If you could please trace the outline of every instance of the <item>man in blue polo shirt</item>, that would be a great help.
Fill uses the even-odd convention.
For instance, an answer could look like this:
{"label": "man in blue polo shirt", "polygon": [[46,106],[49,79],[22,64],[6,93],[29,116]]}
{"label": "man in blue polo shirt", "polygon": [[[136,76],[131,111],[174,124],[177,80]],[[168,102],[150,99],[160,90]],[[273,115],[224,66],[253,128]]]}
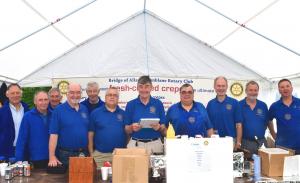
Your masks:
{"label": "man in blue polo shirt", "polygon": [[175,135],[187,135],[190,137],[195,137],[196,135],[200,135],[203,137],[209,137],[213,134],[213,130],[212,125],[208,117],[205,107],[199,102],[194,102],[194,92],[193,87],[189,84],[183,84],[180,88],[180,102],[173,105],[168,109],[167,116],[167,121],[171,123],[174,127]]}
{"label": "man in blue polo shirt", "polygon": [[214,89],[217,94],[216,98],[209,101],[207,107],[207,111],[210,119],[213,125],[214,130],[217,131],[220,137],[230,136],[234,138],[235,143],[234,150],[236,150],[241,147],[242,133],[242,117],[240,108],[239,104],[237,100],[227,96],[226,94],[228,86],[228,83],[226,78],[222,76],[218,76],[214,81]]}
{"label": "man in blue polo shirt", "polygon": [[273,123],[269,123],[268,109],[265,103],[257,99],[259,91],[259,86],[257,82],[253,81],[249,81],[246,85],[246,98],[239,102],[242,111],[243,123],[243,129],[242,148],[256,154],[260,146],[265,145],[263,146],[267,147],[267,142],[265,138],[265,132],[268,125],[271,134],[275,134],[274,133]]}
{"label": "man in blue polo shirt", "polygon": [[[125,110],[126,114],[125,122],[126,126],[125,127],[126,133],[132,136],[127,146],[128,147],[141,147],[146,148],[148,152],[153,153],[163,153],[163,145],[161,141],[161,137],[166,135],[166,119],[163,105],[161,101],[153,98],[150,94],[152,89],[152,82],[149,76],[141,76],[138,80],[137,89],[140,95],[135,99],[128,102]],[[150,128],[143,128],[140,124],[142,118],[159,118],[159,123],[152,124]]]}
{"label": "man in blue polo shirt", "polygon": [[87,85],[86,92],[88,96],[89,97],[80,103],[84,105],[85,105],[90,113],[95,109],[104,105],[104,103],[100,98],[99,96],[100,90],[98,83],[94,82],[89,82]]}
{"label": "man in blue polo shirt", "polygon": [[[88,144],[88,134],[89,118],[89,114],[87,108],[83,105],[79,103],[81,96],[81,85],[73,83],[68,86],[67,97],[67,101],[55,108],[52,114],[52,119],[50,125],[49,155],[49,166],[56,166],[62,162],[64,164],[68,166],[69,161],[69,157],[83,155],[88,156],[88,149],[87,151]],[[58,154],[58,160],[55,155],[56,149]]]}
{"label": "man in blue polo shirt", "polygon": [[91,121],[89,129],[89,152],[94,158],[96,162],[98,167],[103,166],[103,162],[108,161],[112,162],[112,153],[115,148],[126,148],[126,140],[125,125],[124,121],[125,117],[125,113],[118,105],[119,93],[117,88],[113,87],[107,90],[105,96],[105,105],[101,107],[94,110],[91,114],[90,119]]}
{"label": "man in blue polo shirt", "polygon": [[14,157],[15,155],[15,148],[19,132],[20,125],[25,112],[26,112],[30,109],[29,108],[27,104],[23,102],[21,102],[22,92],[21,87],[17,84],[14,83],[9,85],[7,90],[6,93],[7,98],[8,96],[8,101],[5,102],[3,106],[0,110],[0,156],[3,156],[7,158]]}
{"label": "man in blue polo shirt", "polygon": [[290,148],[296,150],[296,154],[300,154],[300,99],[295,97],[292,95],[293,89],[291,81],[287,79],[283,79],[278,82],[278,89],[281,96],[280,100],[272,104],[269,110],[270,116],[270,122],[275,118],[277,123],[277,134],[272,136],[275,140],[276,145],[285,147]]}
{"label": "man in blue polo shirt", "polygon": [[49,101],[47,93],[43,91],[38,91],[34,96],[34,103],[36,107],[30,111],[25,114],[22,120],[19,135],[17,142],[16,149],[16,161],[25,161],[25,152],[29,152],[29,159],[33,164],[35,168],[46,168],[49,160],[48,146],[49,140],[49,125],[51,116],[51,112],[47,110],[48,105]]}

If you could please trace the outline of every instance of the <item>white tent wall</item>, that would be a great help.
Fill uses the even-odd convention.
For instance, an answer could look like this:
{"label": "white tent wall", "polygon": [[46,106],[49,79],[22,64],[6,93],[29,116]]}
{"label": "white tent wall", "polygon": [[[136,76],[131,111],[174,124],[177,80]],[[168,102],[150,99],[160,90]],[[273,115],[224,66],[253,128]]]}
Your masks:
{"label": "white tent wall", "polygon": [[[280,78],[295,74],[300,66],[299,58],[300,46],[300,24],[297,24],[300,13],[299,9],[300,1],[294,0],[279,1],[275,0],[246,0],[242,1],[232,0],[221,1],[217,0],[165,0],[161,1],[119,0],[85,0],[71,1],[47,0],[43,1],[27,0],[25,1],[0,1],[0,10],[2,29],[0,37],[0,65],[2,74],[19,80],[46,63],[87,39],[113,25],[123,19],[144,8],[153,12],[182,30],[219,50],[223,53],[269,79]],[[46,25],[50,26],[15,44],[14,42]],[[263,36],[275,41],[280,44],[275,44]],[[225,15],[234,21],[230,21],[220,14]],[[256,31],[258,34],[250,31],[246,28]],[[296,52],[289,51],[287,47]],[[67,14],[71,16],[64,18]]]}
{"label": "white tent wall", "polygon": [[74,48],[21,80],[20,85],[26,86],[51,85],[51,78],[58,78],[85,77],[139,76],[145,74],[152,76],[169,77],[173,77],[208,78],[212,79],[219,75],[223,75],[230,79],[241,80],[255,80],[268,81],[250,69],[245,67],[234,60],[178,29],[149,12],[141,12],[116,26],[103,33],[96,36]]}

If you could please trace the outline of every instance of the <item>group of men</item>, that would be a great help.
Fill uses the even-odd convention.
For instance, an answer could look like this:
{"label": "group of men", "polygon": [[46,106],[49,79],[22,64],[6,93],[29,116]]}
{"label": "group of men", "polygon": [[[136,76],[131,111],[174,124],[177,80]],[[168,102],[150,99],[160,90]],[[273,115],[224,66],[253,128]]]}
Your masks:
{"label": "group of men", "polygon": [[[99,96],[99,85],[95,82],[89,82],[86,89],[88,98],[80,103],[82,91],[80,84],[72,83],[68,86],[66,103],[60,103],[62,97],[58,89],[52,88],[49,92],[39,91],[34,96],[35,108],[29,111],[28,106],[21,102],[22,91],[19,85],[11,83],[6,93],[9,100],[0,110],[0,156],[10,157],[15,156],[17,160],[29,160],[37,167],[56,166],[62,163],[68,166],[68,158],[74,156],[93,156],[98,166],[102,166],[104,161],[111,161],[114,148],[124,148],[141,147],[152,153],[163,153],[163,144],[162,139],[166,134],[168,126],[172,124],[176,135],[211,137],[214,133],[222,137],[229,136],[234,139],[234,150],[242,148],[246,149],[252,153],[257,153],[257,149],[263,144],[267,146],[265,134],[267,126],[277,145],[293,149],[297,151],[300,150],[300,100],[292,95],[293,88],[289,80],[283,79],[278,82],[278,88],[282,98],[271,105],[269,110],[265,103],[257,99],[259,88],[258,82],[251,81],[246,84],[246,95],[245,99],[238,101],[226,95],[228,84],[227,79],[221,76],[214,79],[214,87],[217,97],[209,101],[206,108],[203,104],[194,100],[194,88],[189,84],[183,84],[180,88],[180,101],[169,108],[166,115],[162,102],[151,96],[152,82],[149,76],[141,76],[137,82],[138,97],[128,102],[125,111],[118,106],[119,94],[118,88],[112,87],[107,89],[104,103]],[[158,119],[159,123],[154,123],[146,128],[140,123],[143,118]],[[275,133],[272,120],[275,118],[277,122],[277,134]]]}

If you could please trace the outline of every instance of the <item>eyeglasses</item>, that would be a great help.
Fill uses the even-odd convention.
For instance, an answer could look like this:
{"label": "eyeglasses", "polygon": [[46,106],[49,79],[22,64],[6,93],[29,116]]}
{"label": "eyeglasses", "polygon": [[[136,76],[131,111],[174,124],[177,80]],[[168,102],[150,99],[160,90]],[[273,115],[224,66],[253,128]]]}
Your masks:
{"label": "eyeglasses", "polygon": [[107,97],[118,97],[118,95],[116,94],[106,94]]}
{"label": "eyeglasses", "polygon": [[193,94],[193,91],[181,91],[180,93],[183,95],[188,95],[186,94],[191,95]]}

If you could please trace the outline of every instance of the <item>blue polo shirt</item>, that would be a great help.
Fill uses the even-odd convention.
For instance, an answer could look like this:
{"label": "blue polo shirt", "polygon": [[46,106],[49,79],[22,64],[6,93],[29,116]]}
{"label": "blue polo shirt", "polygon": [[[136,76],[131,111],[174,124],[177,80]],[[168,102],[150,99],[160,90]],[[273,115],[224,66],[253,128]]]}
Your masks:
{"label": "blue polo shirt", "polygon": [[[135,99],[128,102],[126,106],[125,112],[126,112],[125,124],[127,125],[131,125],[132,123],[139,122],[141,118],[159,118],[160,120],[160,124],[162,124],[166,125],[166,118],[163,105],[161,101],[152,97],[150,97],[150,99],[147,105],[144,105],[141,101],[139,97]],[[132,133],[131,136],[138,139],[150,139],[159,138],[161,137],[161,133],[151,128],[142,128],[141,130]]]}
{"label": "blue polo shirt", "polygon": [[255,140],[255,136],[259,139],[265,138],[265,133],[269,120],[268,112],[268,108],[266,104],[258,99],[256,105],[253,110],[250,107],[246,102],[246,99],[244,99],[239,102],[241,110],[242,110],[243,124],[243,138],[246,139],[251,140]]}
{"label": "blue polo shirt", "polygon": [[[49,102],[48,109],[48,110],[52,112],[54,109],[50,104]],[[62,103],[57,104],[60,105]],[[57,107],[57,106],[56,105],[56,107]]]}
{"label": "blue polo shirt", "polygon": [[212,128],[212,125],[208,117],[208,115],[205,108],[201,103],[197,102],[193,102],[193,105],[190,111],[186,111],[182,106],[181,102],[178,102],[170,107],[168,110],[167,115],[167,121],[171,123],[173,126],[176,135],[187,135],[190,137],[195,137],[195,135],[202,135],[203,137],[207,137],[207,130]]}
{"label": "blue polo shirt", "polygon": [[218,130],[219,136],[221,137],[230,136],[234,138],[236,137],[236,124],[238,123],[242,123],[242,117],[240,108],[239,104],[237,100],[227,96],[224,100],[225,101],[220,102],[215,98],[209,101],[207,106],[207,110],[210,121],[211,120],[214,130]]}
{"label": "blue polo shirt", "polygon": [[296,150],[300,150],[300,99],[293,97],[292,100],[293,100],[290,106],[286,106],[282,101],[282,99],[281,99],[276,102],[272,104],[269,110],[270,118],[268,119],[272,120],[275,118],[277,122],[277,130],[276,145],[278,145],[282,146]]}
{"label": "blue polo shirt", "polygon": [[18,138],[16,146],[16,160],[19,161],[24,161],[25,159],[25,153],[26,155],[28,151],[30,160],[34,161],[39,160],[44,160],[49,159],[48,149],[49,137],[49,125],[51,117],[51,113],[52,112],[48,111],[47,115],[43,115],[35,108],[30,111],[26,113],[25,114],[22,120]]}
{"label": "blue polo shirt", "polygon": [[87,109],[84,105],[80,104],[78,112],[67,103],[69,102],[65,102],[54,109],[52,115],[52,120],[50,126],[50,134],[58,134],[58,142],[57,147],[66,148],[72,149],[87,148],[88,142],[88,134],[89,118],[89,114]]}
{"label": "blue polo shirt", "polygon": [[99,100],[97,104],[92,104],[89,102],[89,98],[88,98],[81,102],[81,104],[85,105],[87,108],[90,115],[91,113],[94,109],[95,109],[100,107],[104,105],[104,103],[100,98],[99,96],[98,98]]}
{"label": "blue polo shirt", "polygon": [[101,107],[94,110],[91,114],[90,118],[91,122],[89,127],[89,131],[93,131],[94,133],[94,141],[95,149],[98,151],[105,153],[109,153],[113,152],[114,148],[125,148],[126,146],[126,142],[125,125],[124,121],[125,117],[125,112],[117,106],[116,110],[114,112],[110,112],[106,107],[105,105]]}

